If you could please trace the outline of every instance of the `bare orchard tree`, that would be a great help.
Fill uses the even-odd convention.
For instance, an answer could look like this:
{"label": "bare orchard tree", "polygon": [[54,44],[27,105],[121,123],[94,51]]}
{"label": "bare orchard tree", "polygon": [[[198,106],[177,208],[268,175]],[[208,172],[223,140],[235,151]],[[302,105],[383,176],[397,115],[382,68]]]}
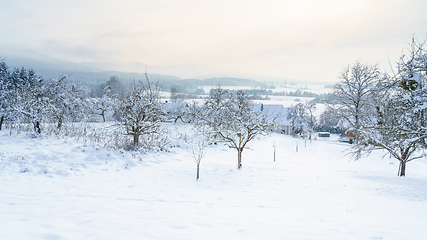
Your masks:
{"label": "bare orchard tree", "polygon": [[57,132],[58,134],[65,122],[69,121],[77,121],[84,118],[83,109],[84,109],[83,96],[85,89],[81,84],[77,84],[73,83],[69,84],[66,82],[67,76],[63,76],[62,78],[58,79],[52,79],[48,85],[48,96],[52,101],[54,108],[51,114],[52,120],[57,122]]}
{"label": "bare orchard tree", "polygon": [[158,82],[153,84],[146,76],[146,82],[141,84],[140,86],[134,86],[133,90],[123,99],[119,105],[116,115],[121,123],[125,126],[125,134],[129,135],[133,137],[133,149],[137,151],[139,144],[139,137],[144,134],[148,135],[153,134],[158,134],[160,131],[160,123],[162,111],[160,100],[160,88]]}
{"label": "bare orchard tree", "polygon": [[294,137],[298,135],[302,136],[304,139],[308,138],[311,142],[314,132],[314,128],[316,125],[317,121],[314,113],[316,109],[316,103],[312,102],[307,102],[305,103],[299,103],[292,107],[288,113],[287,119],[291,121],[292,135],[293,133]]}
{"label": "bare orchard tree", "polygon": [[205,141],[199,141],[199,142],[191,147],[191,150],[189,150],[189,153],[194,160],[196,164],[197,168],[196,175],[196,180],[200,179],[199,178],[200,166],[201,161],[206,154],[206,148],[207,142]]}
{"label": "bare orchard tree", "polygon": [[291,107],[288,113],[287,118],[291,123],[291,132],[294,137],[298,135],[305,137],[304,136],[304,128],[305,120],[304,122],[305,111],[303,103],[299,103],[294,106]]}
{"label": "bare orchard tree", "polygon": [[354,156],[358,157],[363,153],[369,153],[375,149],[384,149],[393,157],[399,161],[399,167],[398,176],[405,176],[406,172],[406,164],[411,161],[422,158],[427,157],[427,121],[426,117],[427,105],[427,88],[426,84],[427,76],[427,52],[424,46],[424,42],[420,43],[413,39],[407,54],[403,54],[398,63],[398,68],[395,76],[389,78],[389,87],[386,94],[376,94],[376,113],[374,118],[376,121],[369,125],[363,127],[360,144],[354,147]]}
{"label": "bare orchard tree", "polygon": [[347,126],[348,130],[355,132],[356,143],[358,139],[358,132],[366,122],[369,122],[372,115],[375,111],[375,107],[372,100],[375,94],[381,94],[377,91],[382,89],[377,87],[381,84],[382,76],[377,65],[371,66],[357,62],[352,66],[347,66],[341,74],[340,79],[341,81],[336,85],[333,93],[332,102],[329,106]]}
{"label": "bare orchard tree", "polygon": [[266,134],[268,130],[269,125],[264,117],[262,117],[260,113],[255,111],[248,95],[243,91],[229,92],[219,87],[212,90],[209,99],[207,99],[203,107],[202,113],[196,116],[199,129],[203,129],[203,133],[210,139],[223,143],[227,146],[236,150],[238,154],[238,160],[237,167],[239,170],[242,166],[242,153],[245,148],[247,148],[247,144],[258,136]]}
{"label": "bare orchard tree", "polygon": [[317,120],[315,115],[316,107],[316,103],[314,102],[307,102],[304,104],[307,113],[305,119],[307,126],[307,130],[309,137],[310,142],[312,139],[312,135],[314,135],[314,129],[317,124]]}
{"label": "bare orchard tree", "polygon": [[108,113],[113,111],[116,108],[117,102],[118,97],[121,97],[118,95],[114,95],[110,93],[111,89],[109,86],[108,86],[103,89],[103,94],[101,97],[88,99],[90,105],[89,108],[91,113],[94,114],[101,116],[103,120],[103,122],[106,122],[106,117]]}
{"label": "bare orchard tree", "polygon": [[364,127],[361,132],[361,136],[359,144],[353,146],[352,154],[356,159],[361,157],[363,153],[367,154],[376,149],[382,149],[386,150],[388,154],[399,161],[399,165],[398,176],[406,176],[406,164],[411,161],[422,158],[427,157],[426,146],[427,132],[424,126],[425,121],[418,111],[419,105],[415,105],[411,99],[405,99],[400,93],[394,94],[380,102],[378,106],[376,115],[378,119],[376,123],[368,127]]}

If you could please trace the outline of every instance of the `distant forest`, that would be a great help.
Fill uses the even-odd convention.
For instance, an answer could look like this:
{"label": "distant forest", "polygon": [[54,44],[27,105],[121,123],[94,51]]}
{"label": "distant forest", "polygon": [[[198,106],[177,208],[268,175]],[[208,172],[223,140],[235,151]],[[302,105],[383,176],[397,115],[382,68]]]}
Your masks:
{"label": "distant forest", "polygon": [[[11,60],[11,67],[21,68],[23,66],[34,69],[38,75],[47,80],[54,79],[59,79],[67,75],[67,81],[71,83],[80,83],[87,87],[88,95],[95,97],[100,97],[107,83],[113,78],[118,81],[125,89],[130,89],[141,81],[145,81],[146,76],[144,72],[136,73],[116,71],[109,71],[97,70],[70,62],[61,62],[60,60],[44,59],[17,58],[12,57],[4,59]],[[219,77],[203,79],[189,78],[191,79],[184,79],[170,75],[153,74],[148,71],[148,76],[151,81],[158,82],[161,87],[162,91],[176,94],[184,99],[199,98],[209,93],[202,88],[207,86],[212,87],[228,87],[237,86],[250,87],[251,89],[244,90],[255,99],[267,99],[272,95],[281,96],[308,97],[315,98],[315,102],[323,102],[328,97],[323,94],[319,95],[302,89],[298,89],[296,83],[290,82],[289,85],[296,89],[294,92],[280,92],[269,90],[276,88],[275,84],[244,78],[228,77]],[[288,81],[284,81],[285,85]]]}

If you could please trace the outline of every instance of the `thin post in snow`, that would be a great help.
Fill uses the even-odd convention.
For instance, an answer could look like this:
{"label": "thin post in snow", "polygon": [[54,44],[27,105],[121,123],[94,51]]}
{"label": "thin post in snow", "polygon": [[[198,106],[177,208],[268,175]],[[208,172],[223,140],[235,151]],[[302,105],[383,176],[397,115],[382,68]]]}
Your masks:
{"label": "thin post in snow", "polygon": [[275,163],[276,159],[276,145],[274,140],[273,146],[274,152],[273,156],[274,160]]}

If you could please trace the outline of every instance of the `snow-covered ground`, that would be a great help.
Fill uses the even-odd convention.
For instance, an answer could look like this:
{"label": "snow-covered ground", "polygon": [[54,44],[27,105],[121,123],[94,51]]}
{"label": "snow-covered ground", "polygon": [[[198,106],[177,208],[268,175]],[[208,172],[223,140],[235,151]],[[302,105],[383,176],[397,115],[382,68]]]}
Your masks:
{"label": "snow-covered ground", "polygon": [[[169,152],[140,154],[97,147],[74,140],[49,136],[35,139],[24,135],[9,136],[6,131],[0,131],[0,239],[214,239],[424,239],[427,235],[426,221],[427,211],[427,160],[423,159],[409,163],[407,167],[407,177],[397,178],[398,161],[379,157],[385,152],[379,152],[358,161],[352,161],[343,151],[349,146],[332,139],[320,139],[305,143],[289,136],[274,134],[254,141],[249,148],[243,152],[243,169],[237,170],[236,151],[220,146],[209,146],[207,154],[201,163],[200,179],[196,182],[196,165],[187,150],[183,140],[176,140]],[[173,125],[172,131],[184,131],[186,127]],[[273,161],[273,149],[276,145],[276,162]]]}

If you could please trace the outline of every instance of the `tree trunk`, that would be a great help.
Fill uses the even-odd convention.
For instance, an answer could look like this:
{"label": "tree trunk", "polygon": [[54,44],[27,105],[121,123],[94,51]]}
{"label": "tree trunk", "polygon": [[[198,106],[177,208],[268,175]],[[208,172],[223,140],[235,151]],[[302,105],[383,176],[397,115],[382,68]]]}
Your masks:
{"label": "tree trunk", "polygon": [[102,111],[101,115],[103,119],[103,122],[106,122],[105,113],[105,111]]}
{"label": "tree trunk", "polygon": [[398,174],[398,176],[403,177],[401,176],[405,176],[406,170],[406,163],[408,162],[404,161],[400,161],[399,169]]}
{"label": "tree trunk", "polygon": [[197,171],[196,180],[200,179],[199,178],[199,163],[197,166]]}
{"label": "tree trunk", "polygon": [[62,127],[63,121],[62,117],[59,117],[57,127],[57,128],[59,131]]}
{"label": "tree trunk", "polygon": [[36,120],[36,121],[33,122],[34,128],[36,134],[41,134],[40,122]]}
{"label": "tree trunk", "polygon": [[2,130],[2,125],[4,120],[4,116],[1,116],[0,121],[0,130]]}
{"label": "tree trunk", "polygon": [[242,151],[244,150],[240,149],[237,149],[238,153],[238,164],[237,168],[240,169],[242,166],[241,160],[242,156]]}
{"label": "tree trunk", "polygon": [[139,142],[139,134],[135,133],[134,135],[133,133],[133,139],[134,137],[133,144],[133,150],[138,150]]}

